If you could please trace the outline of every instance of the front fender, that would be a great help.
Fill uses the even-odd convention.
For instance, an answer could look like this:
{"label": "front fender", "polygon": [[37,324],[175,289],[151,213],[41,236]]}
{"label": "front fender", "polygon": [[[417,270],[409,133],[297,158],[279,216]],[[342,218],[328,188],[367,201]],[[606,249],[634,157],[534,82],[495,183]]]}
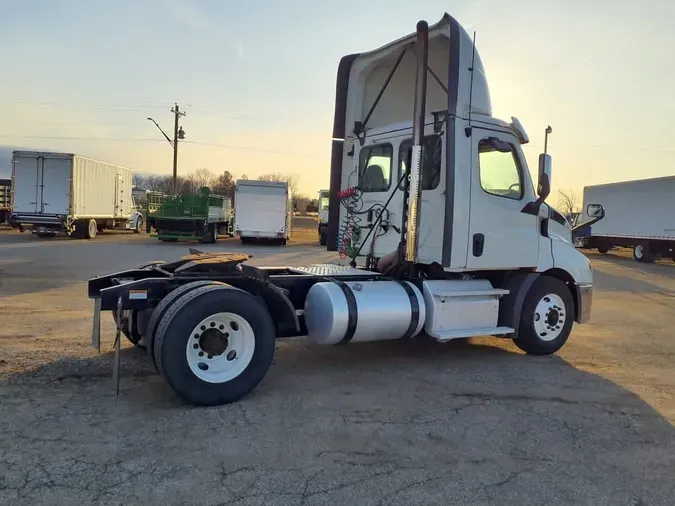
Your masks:
{"label": "front fender", "polygon": [[552,248],[554,267],[567,272],[575,284],[585,284],[592,285],[593,281],[592,269],[590,260],[583,254],[577,250],[570,244],[558,239],[552,239]]}

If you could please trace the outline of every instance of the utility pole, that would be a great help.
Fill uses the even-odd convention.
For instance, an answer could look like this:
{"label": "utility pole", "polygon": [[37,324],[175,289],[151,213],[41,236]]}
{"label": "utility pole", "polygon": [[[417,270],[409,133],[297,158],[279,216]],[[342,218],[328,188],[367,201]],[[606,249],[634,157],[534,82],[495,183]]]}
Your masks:
{"label": "utility pole", "polygon": [[177,167],[178,141],[185,139],[185,133],[181,126],[179,128],[179,117],[187,115],[186,113],[180,110],[178,105],[176,102],[171,110],[174,115],[174,131],[173,142],[160,126],[153,118],[149,117],[147,119],[153,122],[173,148],[173,193],[177,194]]}
{"label": "utility pole", "polygon": [[173,193],[176,194],[177,192],[177,166],[178,144],[179,139],[184,139],[185,135],[182,127],[179,128],[179,116],[185,116],[186,112],[181,112],[177,103],[176,102],[174,108],[172,108],[171,112],[174,113],[174,129],[173,152]]}

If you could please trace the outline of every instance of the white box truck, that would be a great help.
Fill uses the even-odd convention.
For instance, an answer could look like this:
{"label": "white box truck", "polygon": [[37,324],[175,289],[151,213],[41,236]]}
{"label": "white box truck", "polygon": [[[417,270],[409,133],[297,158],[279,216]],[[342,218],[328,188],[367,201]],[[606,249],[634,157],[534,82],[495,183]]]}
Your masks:
{"label": "white box truck", "polygon": [[[584,207],[589,203],[602,204],[606,213],[604,220],[590,226],[582,227],[577,234],[576,241],[583,248],[597,248],[599,252],[605,253],[614,247],[632,248],[634,258],[639,262],[652,262],[659,258],[675,258],[675,176],[663,177],[590,186],[584,188]],[[587,221],[588,216],[585,210],[582,222]]]}
{"label": "white box truck", "polygon": [[285,245],[291,234],[292,208],[292,195],[287,183],[275,181],[237,180],[235,187],[235,233],[241,240],[243,244],[256,239],[273,240]]}
{"label": "white box truck", "polygon": [[23,231],[28,226],[40,237],[51,235],[63,234],[73,237],[93,239],[99,231],[107,229],[130,229],[137,233],[143,230],[143,214],[135,207],[132,192],[132,172],[129,168],[98,161],[70,153],[22,151],[14,151],[12,162],[13,206],[10,223]]}

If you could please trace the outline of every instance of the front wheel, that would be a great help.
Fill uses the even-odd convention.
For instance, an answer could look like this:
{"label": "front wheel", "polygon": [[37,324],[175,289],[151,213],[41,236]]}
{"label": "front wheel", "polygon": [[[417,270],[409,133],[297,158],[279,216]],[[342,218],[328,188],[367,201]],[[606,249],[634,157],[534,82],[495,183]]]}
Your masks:
{"label": "front wheel", "polygon": [[144,226],[143,219],[140,217],[139,217],[136,223],[136,227],[134,228],[133,232],[137,234],[141,233],[143,230],[143,224]]}
{"label": "front wheel", "polygon": [[247,292],[227,286],[210,285],[196,289],[184,295],[174,302],[162,318],[157,329],[154,346],[160,363],[160,371],[171,387],[186,401],[195,405],[216,405],[234,402],[248,394],[262,380],[270,366],[274,355],[276,334],[274,323],[265,306],[256,298]]}
{"label": "front wheel", "polygon": [[534,283],[527,294],[523,306],[518,335],[513,341],[520,349],[531,355],[547,355],[555,353],[566,343],[572,328],[574,319],[574,302],[570,291],[565,283],[559,279],[548,276],[540,276]]}

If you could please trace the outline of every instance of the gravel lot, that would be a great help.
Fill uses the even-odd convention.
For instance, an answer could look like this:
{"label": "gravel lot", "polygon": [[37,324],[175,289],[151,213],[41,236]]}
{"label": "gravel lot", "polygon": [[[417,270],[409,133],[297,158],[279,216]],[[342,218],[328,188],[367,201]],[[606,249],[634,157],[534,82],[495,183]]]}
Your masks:
{"label": "gravel lot", "polygon": [[[89,345],[92,303],[85,297],[87,277],[154,259],[174,259],[186,253],[186,246],[123,233],[102,234],[93,241],[44,240],[11,231],[0,231],[0,504],[64,504],[399,505],[421,504],[502,505],[506,504],[673,505],[675,497],[675,262],[639,265],[625,254],[591,255],[597,284],[592,323],[577,327],[567,345],[556,357],[525,357],[507,340],[483,338],[443,345],[427,341],[370,343],[345,347],[312,347],[300,339],[279,341],[274,364],[258,389],[237,404],[213,408],[193,408],[184,406],[152,370],[143,353],[123,344],[121,397],[114,399],[111,378],[113,319],[103,318],[103,353],[98,357]],[[246,246],[257,264],[302,265],[336,258],[317,245],[314,222],[297,220],[295,239],[286,247]],[[242,251],[241,243],[229,238],[200,249]]]}

